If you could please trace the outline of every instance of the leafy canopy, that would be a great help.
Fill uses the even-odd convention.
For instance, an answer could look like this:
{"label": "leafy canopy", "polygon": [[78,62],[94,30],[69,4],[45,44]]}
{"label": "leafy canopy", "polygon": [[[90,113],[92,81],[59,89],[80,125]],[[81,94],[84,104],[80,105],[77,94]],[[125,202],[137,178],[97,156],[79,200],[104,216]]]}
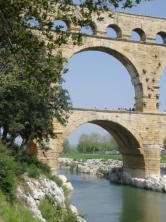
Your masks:
{"label": "leafy canopy", "polygon": [[54,136],[52,118],[57,118],[60,123],[64,124],[68,116],[68,111],[71,105],[70,99],[67,91],[62,88],[62,73],[67,72],[63,68],[64,63],[66,62],[62,55],[58,50],[59,45],[67,43],[70,36],[74,44],[80,44],[81,36],[62,31],[60,26],[55,28],[56,38],[53,34],[53,19],[69,20],[76,25],[88,25],[91,21],[91,16],[93,12],[97,12],[98,19],[102,20],[102,13],[112,7],[131,7],[135,4],[139,4],[141,0],[94,0],[76,1],[79,6],[73,5],[74,1],[70,0],[4,0],[0,0],[0,102],[0,127],[2,130],[2,134],[1,138],[3,143],[11,146],[17,136],[21,136],[23,140],[22,145],[26,145],[29,140],[35,140],[44,148],[44,140],[48,140],[50,136]]}

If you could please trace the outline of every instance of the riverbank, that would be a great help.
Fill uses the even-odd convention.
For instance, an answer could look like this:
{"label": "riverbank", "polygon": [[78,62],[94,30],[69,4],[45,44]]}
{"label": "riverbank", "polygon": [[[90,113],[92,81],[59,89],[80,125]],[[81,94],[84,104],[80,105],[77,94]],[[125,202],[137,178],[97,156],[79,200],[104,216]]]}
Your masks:
{"label": "riverbank", "polygon": [[122,167],[116,167],[118,168],[113,168],[109,173],[109,178],[110,182],[124,185],[128,185],[139,188],[147,190],[158,191],[158,192],[162,192],[166,193],[166,175],[156,176],[148,176],[147,178],[143,179],[141,178],[131,177],[128,173],[124,172]]}
{"label": "riverbank", "polygon": [[[116,156],[112,159],[102,159],[104,158],[96,159],[92,158],[92,156],[91,155],[91,159],[87,158],[90,154],[89,153],[87,157],[85,154],[84,158],[79,158],[83,156],[77,156],[77,158],[64,158],[60,157],[58,160],[58,164],[59,168],[66,169],[70,169],[68,170],[74,171],[78,173],[83,173],[100,176],[101,177],[108,177],[109,173],[110,173],[111,169],[115,168],[119,168],[123,166],[123,164],[121,160],[118,160],[121,158],[120,155],[114,155]],[[161,169],[166,169],[166,163],[161,163]],[[113,156],[112,154],[111,158]]]}
{"label": "riverbank", "polygon": [[[166,176],[159,176],[161,177],[152,176],[145,179],[136,178],[132,178],[128,175],[123,172],[123,165],[122,161],[113,159],[81,159],[63,158],[59,158],[58,164],[59,168],[66,169],[70,170],[74,172],[87,174],[91,175],[95,175],[109,179],[112,183],[115,183],[129,185],[148,190],[160,191],[161,192],[166,192]],[[161,169],[166,169],[166,163],[161,163]]]}
{"label": "riverbank", "polygon": [[92,175],[96,175],[102,177],[107,177],[111,169],[117,167],[122,167],[122,161],[121,161],[117,159],[81,159],[63,158],[59,158],[58,160],[58,164],[59,168],[66,169],[70,169],[68,170],[74,171],[78,173],[84,173]]}

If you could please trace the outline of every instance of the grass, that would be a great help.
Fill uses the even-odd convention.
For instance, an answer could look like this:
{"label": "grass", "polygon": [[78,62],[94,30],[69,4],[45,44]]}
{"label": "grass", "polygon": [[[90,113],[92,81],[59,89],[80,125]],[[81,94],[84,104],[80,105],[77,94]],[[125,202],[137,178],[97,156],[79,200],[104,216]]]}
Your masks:
{"label": "grass", "polygon": [[48,221],[46,222],[78,222],[77,216],[73,213],[72,212],[67,202],[65,204],[66,208],[65,209],[60,205],[55,205],[53,200],[48,196],[46,196],[40,203],[40,204],[39,208],[42,214],[43,218],[44,218]]}
{"label": "grass", "polygon": [[15,201],[14,204],[10,203],[6,200],[4,195],[2,194],[0,194],[0,215],[4,222],[36,222],[40,222],[40,220],[33,217],[32,213],[27,209],[23,206],[23,204],[18,201]]}
{"label": "grass", "polygon": [[23,178],[22,175],[25,174],[32,178],[38,179],[42,173],[44,175],[48,178],[56,182],[58,186],[62,187],[62,182],[57,176],[53,176],[51,173],[50,167],[46,164],[41,162],[35,157],[29,155],[28,153],[13,149],[9,149],[0,143],[0,191],[7,197],[8,197],[9,201],[15,201],[16,197],[16,188],[18,183],[23,182]]}
{"label": "grass", "polygon": [[119,154],[119,155],[102,154],[88,154],[78,153],[70,154],[66,153],[64,154],[60,154],[60,157],[65,158],[71,158],[77,160],[84,159],[82,160],[93,159],[102,159],[106,160],[111,159],[118,160],[122,160],[122,155]]}
{"label": "grass", "polygon": [[[66,158],[71,158],[75,160],[80,160],[80,159],[84,160],[91,159],[102,159],[106,160],[110,159],[117,160],[122,160],[122,155],[119,154],[119,155],[102,154],[92,154],[76,153],[63,153],[59,155],[61,156],[59,157]],[[161,162],[166,162],[166,156],[161,156]]]}
{"label": "grass", "polygon": [[[19,183],[24,187],[24,191],[29,192],[28,188],[25,183],[23,175],[27,175],[30,177],[38,179],[42,173],[44,175],[49,179],[55,181],[58,186],[63,188],[65,195],[68,195],[68,190],[62,186],[62,181],[58,177],[51,174],[50,166],[41,162],[35,157],[30,156],[27,152],[22,152],[14,148],[9,149],[0,143],[0,216],[4,222],[40,222],[40,220],[34,218],[31,213],[26,207],[26,203],[23,202],[23,200],[18,200],[16,193],[16,188]],[[50,204],[50,209],[48,207],[47,210],[49,218],[48,222],[76,222],[74,215],[70,211],[70,209],[67,209],[66,212],[58,205],[56,210],[54,205],[51,209],[51,203],[45,200],[45,205]],[[65,215],[66,220],[59,220],[58,216],[60,209],[62,214],[66,214]],[[54,220],[53,207],[58,219]],[[49,210],[51,211],[49,215]],[[52,215],[53,218],[51,219]]]}
{"label": "grass", "polygon": [[161,162],[166,162],[166,156],[161,156]]}

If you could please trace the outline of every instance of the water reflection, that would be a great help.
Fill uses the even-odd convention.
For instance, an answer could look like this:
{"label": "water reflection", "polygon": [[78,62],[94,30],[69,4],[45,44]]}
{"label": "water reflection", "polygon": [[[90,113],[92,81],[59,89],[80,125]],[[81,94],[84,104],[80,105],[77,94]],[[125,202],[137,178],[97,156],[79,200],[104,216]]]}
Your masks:
{"label": "water reflection", "polygon": [[165,208],[166,204],[166,194],[138,189],[126,186],[116,185],[110,184],[108,180],[98,178],[94,176],[93,177],[85,174],[74,175],[69,172],[65,171],[60,171],[59,174],[65,174],[72,183],[74,187],[74,191],[71,197],[72,201],[81,211],[87,215],[87,222],[166,222],[166,212]]}
{"label": "water reflection", "polygon": [[[127,222],[131,221],[138,222],[162,222],[166,221],[166,217],[164,221],[162,218],[162,198],[163,194],[165,197],[165,194],[154,192],[146,191],[134,188],[127,187],[123,187],[122,197],[123,205],[122,211],[121,213],[120,222]],[[165,204],[166,202],[166,196],[165,198]]]}

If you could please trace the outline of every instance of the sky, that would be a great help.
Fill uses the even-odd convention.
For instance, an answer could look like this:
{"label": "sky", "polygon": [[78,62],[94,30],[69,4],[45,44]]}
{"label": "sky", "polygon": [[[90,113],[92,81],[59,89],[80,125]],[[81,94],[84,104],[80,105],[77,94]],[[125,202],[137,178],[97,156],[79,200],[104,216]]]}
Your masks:
{"label": "sky", "polygon": [[[135,97],[134,89],[132,85],[129,73],[126,69],[118,60],[111,56],[107,54],[100,52],[89,51],[87,52],[82,52],[71,57],[69,61],[67,66],[69,70],[67,74],[64,75],[65,82],[64,86],[69,92],[74,109],[75,108],[79,108],[116,109],[119,107],[130,108],[134,107],[134,95]],[[129,12],[132,13],[166,18],[166,0],[152,0],[149,2],[144,2],[137,6],[130,9],[123,10],[119,8],[117,11]],[[96,132],[102,135],[108,133],[103,129],[93,124],[86,123],[74,130],[68,137],[69,141],[72,145],[77,145],[80,135],[84,133],[89,133]],[[163,74],[162,78],[160,82],[160,111],[166,110],[166,69]],[[133,38],[137,38],[135,34]],[[159,37],[157,41],[160,41]]]}

